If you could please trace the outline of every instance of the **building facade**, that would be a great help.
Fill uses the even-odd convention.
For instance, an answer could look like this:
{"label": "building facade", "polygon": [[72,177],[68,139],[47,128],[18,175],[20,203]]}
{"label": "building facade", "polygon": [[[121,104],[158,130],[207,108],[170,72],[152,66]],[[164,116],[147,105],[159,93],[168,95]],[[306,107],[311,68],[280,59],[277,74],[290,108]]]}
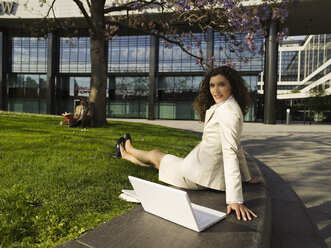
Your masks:
{"label": "building facade", "polygon": [[[165,48],[159,41],[157,48],[157,61],[150,62],[150,52],[151,36],[132,35],[130,36],[121,36],[109,42],[108,47],[107,117],[136,118],[147,118],[149,87],[149,69],[150,63],[155,63],[157,68],[155,79],[156,84],[155,118],[166,119],[198,119],[191,106],[198,90],[205,71],[197,64],[193,58],[181,51],[180,47]],[[8,62],[10,72],[5,75],[8,79],[7,88],[7,111],[38,113],[46,113],[46,97],[47,77],[49,58],[48,54],[50,41],[46,38],[25,36],[21,30],[15,30],[2,39],[8,39],[8,45],[3,49],[9,51]],[[81,96],[89,97],[91,65],[88,36],[70,38],[66,37],[56,37],[53,43],[55,56],[51,58],[55,66],[55,108],[57,114],[74,110],[74,102]],[[259,74],[263,67],[263,57],[255,54],[248,62],[240,67],[242,74],[254,98],[256,94]],[[223,41],[215,38],[214,47],[216,56],[222,57],[219,47]],[[252,122],[255,118],[254,105],[245,119]]]}
{"label": "building facade", "polygon": [[[312,35],[297,37],[290,37],[282,42],[279,47],[278,51],[277,96],[279,108],[278,119],[284,119],[284,114],[287,109],[292,109],[292,115],[294,120],[312,119],[315,121],[331,121],[330,117],[331,113],[330,103],[331,87],[331,34],[321,34],[319,35]],[[263,96],[264,92],[263,72],[258,83],[258,94]],[[314,113],[309,113],[309,109],[314,111]],[[321,106],[312,106],[317,104]]]}
{"label": "building facade", "polygon": [[[1,85],[0,89],[1,109],[10,111],[46,114],[51,113],[73,112],[77,99],[81,96],[89,96],[91,72],[90,49],[90,40],[87,29],[83,27],[78,30],[78,36],[68,38],[66,31],[49,34],[47,38],[41,37],[34,37],[19,24],[19,20],[28,21],[31,15],[40,18],[40,13],[35,12],[38,1],[31,1],[31,10],[23,9],[23,1],[12,2],[3,1],[0,5],[0,64]],[[196,96],[205,71],[196,63],[195,59],[184,53],[178,46],[164,47],[161,41],[150,36],[135,34],[129,34],[123,31],[121,36],[108,42],[107,49],[108,54],[107,103],[106,117],[164,119],[199,119],[191,106]],[[284,42],[279,46],[278,67],[278,99],[284,99],[287,105],[293,99],[308,98],[302,94],[315,87],[324,87],[326,94],[330,94],[330,35],[315,35],[306,37],[303,41]],[[253,103],[245,117],[245,121],[256,121],[263,118],[264,54],[241,54],[249,59],[244,63],[227,48],[224,39],[217,34],[210,33],[208,38],[209,42],[202,41],[202,49],[205,54],[212,51],[219,66],[225,57],[230,58],[245,79],[253,100]],[[58,0],[56,8],[59,17],[80,17],[79,11],[72,1]],[[148,116],[148,97],[151,93],[149,85],[151,79],[154,83],[154,116]],[[264,40],[260,38],[257,42],[257,48],[264,46]],[[155,70],[151,78],[151,68]],[[238,35],[239,40],[245,36]],[[52,106],[48,106],[51,98]]]}
{"label": "building facade", "polygon": [[[329,95],[331,90],[330,84],[331,74],[331,34],[322,34],[320,35],[311,35],[300,37],[290,37],[282,42],[279,47],[278,60],[278,74],[277,91],[278,99],[287,99],[306,98],[310,96],[309,91],[317,87],[318,87],[326,91],[325,93]],[[264,94],[263,87],[263,77],[261,77],[258,84],[258,94]]]}

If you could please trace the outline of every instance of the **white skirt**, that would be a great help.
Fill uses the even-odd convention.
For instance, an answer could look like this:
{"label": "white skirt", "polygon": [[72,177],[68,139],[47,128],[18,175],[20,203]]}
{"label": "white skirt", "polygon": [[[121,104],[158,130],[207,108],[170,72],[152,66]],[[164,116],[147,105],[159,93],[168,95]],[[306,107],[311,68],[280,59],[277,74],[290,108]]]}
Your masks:
{"label": "white skirt", "polygon": [[180,174],[180,166],[181,166],[184,159],[170,154],[166,154],[161,160],[159,170],[159,180],[168,184],[181,188],[196,190],[201,190],[206,189],[206,188],[191,181]]}

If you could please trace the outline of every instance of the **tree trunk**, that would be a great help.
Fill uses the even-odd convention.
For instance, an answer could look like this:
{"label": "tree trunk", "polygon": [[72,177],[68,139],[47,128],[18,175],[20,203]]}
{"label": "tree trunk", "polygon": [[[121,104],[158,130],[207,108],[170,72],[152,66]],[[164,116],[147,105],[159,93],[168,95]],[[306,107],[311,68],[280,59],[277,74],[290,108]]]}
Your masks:
{"label": "tree trunk", "polygon": [[106,51],[105,46],[105,29],[104,10],[105,0],[92,0],[90,9],[91,13],[91,20],[95,28],[95,29],[90,28],[90,45],[91,67],[91,76],[90,99],[90,103],[94,108],[94,118],[95,126],[100,126],[106,124],[106,95],[107,73],[107,63],[105,51]]}

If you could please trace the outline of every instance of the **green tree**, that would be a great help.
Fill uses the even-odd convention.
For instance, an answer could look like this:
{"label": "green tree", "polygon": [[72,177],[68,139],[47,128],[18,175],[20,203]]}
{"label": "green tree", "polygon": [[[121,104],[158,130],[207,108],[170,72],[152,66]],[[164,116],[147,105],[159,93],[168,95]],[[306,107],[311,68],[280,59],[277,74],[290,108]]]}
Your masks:
{"label": "green tree", "polygon": [[329,106],[330,97],[327,96],[324,88],[321,85],[314,88],[309,91],[310,98],[309,99],[309,106],[314,113],[314,119],[316,119],[318,121],[323,121],[324,117],[324,111],[330,111],[330,104]]}

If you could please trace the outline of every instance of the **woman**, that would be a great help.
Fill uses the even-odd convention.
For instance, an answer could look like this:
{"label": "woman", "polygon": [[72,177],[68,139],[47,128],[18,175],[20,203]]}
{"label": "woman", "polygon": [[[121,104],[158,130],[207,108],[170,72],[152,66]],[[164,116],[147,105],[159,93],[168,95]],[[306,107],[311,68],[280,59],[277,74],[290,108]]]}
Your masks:
{"label": "woman", "polygon": [[242,181],[253,183],[262,182],[262,178],[251,178],[240,142],[240,138],[243,125],[243,112],[245,115],[250,100],[248,92],[243,79],[237,71],[227,66],[222,66],[211,70],[206,74],[203,81],[197,97],[195,101],[194,106],[201,118],[205,122],[202,140],[185,158],[180,158],[173,155],[167,154],[160,150],[145,151],[139,150],[133,147],[130,135],[126,134],[124,138],[120,138],[117,142],[117,156],[142,166],[151,166],[159,170],[159,180],[175,186],[190,189],[200,189],[209,188],[217,190],[226,191],[227,212],[229,215],[232,210],[235,210],[238,220],[252,220],[251,216],[257,217],[252,211],[243,205]]}
{"label": "woman", "polygon": [[93,120],[93,115],[94,113],[93,108],[88,102],[86,97],[80,97],[80,105],[77,106],[75,110],[74,119],[70,124],[69,127],[75,127],[79,126],[83,127],[90,126],[92,127],[94,125]]}

